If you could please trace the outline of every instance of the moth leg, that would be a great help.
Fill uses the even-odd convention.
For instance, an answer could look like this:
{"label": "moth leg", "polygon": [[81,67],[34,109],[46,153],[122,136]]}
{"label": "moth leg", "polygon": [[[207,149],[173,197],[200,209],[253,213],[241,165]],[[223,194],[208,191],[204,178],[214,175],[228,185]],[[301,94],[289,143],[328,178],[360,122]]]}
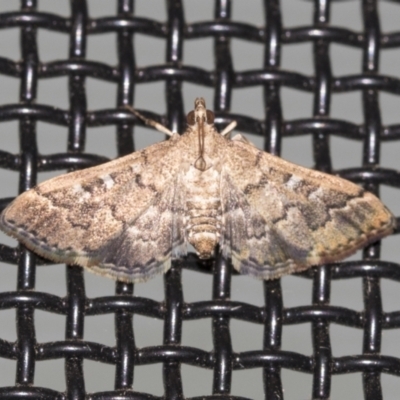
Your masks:
{"label": "moth leg", "polygon": [[237,125],[237,123],[236,121],[232,121],[231,123],[222,130],[220,134],[223,136],[225,136],[229,134],[230,132],[234,130]]}
{"label": "moth leg", "polygon": [[166,127],[159,123],[153,120],[147,118],[141,114],[132,107],[128,105],[125,105],[126,110],[127,109],[136,116],[142,120],[145,124],[153,127],[157,130],[161,132],[166,134],[171,137],[175,134],[173,132]]}

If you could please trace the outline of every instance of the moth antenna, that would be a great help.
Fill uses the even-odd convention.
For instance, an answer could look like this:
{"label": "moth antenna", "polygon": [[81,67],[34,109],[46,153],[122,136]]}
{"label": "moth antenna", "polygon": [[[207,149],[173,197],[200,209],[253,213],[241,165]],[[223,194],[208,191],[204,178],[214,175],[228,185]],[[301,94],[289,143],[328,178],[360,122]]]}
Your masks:
{"label": "moth antenna", "polygon": [[145,124],[153,127],[160,132],[166,134],[171,137],[175,134],[173,132],[163,125],[151,119],[147,118],[137,111],[132,107],[128,105],[125,105],[125,108],[128,110],[133,114],[142,120]]}
{"label": "moth antenna", "polygon": [[223,136],[226,136],[232,131],[236,128],[237,124],[237,122],[236,121],[232,121],[231,123],[222,130],[220,134]]}

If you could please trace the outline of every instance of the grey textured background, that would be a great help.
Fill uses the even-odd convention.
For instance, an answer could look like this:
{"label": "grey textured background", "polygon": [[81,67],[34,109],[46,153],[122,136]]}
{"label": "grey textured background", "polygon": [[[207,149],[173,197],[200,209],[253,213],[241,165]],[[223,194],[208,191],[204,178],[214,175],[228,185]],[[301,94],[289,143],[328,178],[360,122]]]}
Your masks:
{"label": "grey textured background", "polygon": [[[263,325],[231,320],[233,351],[242,351],[262,348]],[[331,324],[333,356],[357,354],[362,353],[362,330]],[[363,143],[332,136],[332,160],[335,169],[361,165]],[[264,48],[261,44],[232,39],[234,70],[262,68]],[[313,75],[312,43],[299,45],[285,45],[282,49],[282,68]],[[357,310],[363,310],[361,278],[332,283],[331,303]],[[362,51],[333,43],[330,48],[333,74],[337,76],[361,71]],[[65,59],[68,55],[68,35],[39,29],[39,57],[43,61]],[[165,58],[165,41],[138,34],[135,38],[135,49],[138,66],[161,64]],[[233,372],[232,394],[258,399],[263,398],[262,369]],[[65,339],[65,317],[41,311],[35,311],[37,341],[42,342]],[[284,118],[289,119],[312,116],[313,94],[282,88]],[[331,24],[362,32],[361,1],[351,1],[332,4]],[[114,366],[86,360],[84,364],[87,392],[113,389]],[[182,365],[184,392],[187,397],[211,393],[213,371]],[[347,94],[334,94],[331,116],[359,123],[363,120],[360,91]],[[115,342],[113,314],[85,318],[85,339],[113,346]],[[88,106],[90,110],[114,107],[116,103],[116,84],[87,78]],[[262,88],[236,89],[233,94],[232,111],[263,118]],[[36,362],[35,385],[65,390],[64,360]],[[311,399],[312,375],[282,369],[285,400]],[[289,276],[282,279],[284,307],[310,304],[312,281]],[[54,105],[68,109],[67,78],[40,80],[37,103]],[[40,152],[44,154],[66,150],[67,128],[39,122],[37,128]],[[117,63],[115,34],[89,35],[87,59],[101,61],[113,65]],[[164,83],[138,84],[135,94],[135,107],[165,113]],[[202,39],[184,43],[184,64],[213,69],[213,39]],[[294,325],[283,328],[283,349],[312,355],[311,324]],[[313,17],[313,1],[282,0],[283,27],[309,25]],[[183,275],[184,298],[187,302],[211,299],[212,277],[184,270]],[[38,267],[36,290],[60,295],[66,294],[65,266]],[[142,347],[162,343],[163,321],[135,315],[134,320],[136,345]],[[211,319],[183,323],[183,344],[212,350]],[[282,157],[308,167],[313,165],[311,136],[284,139]],[[234,277],[232,281],[232,299],[260,305],[264,304],[262,283],[247,277]],[[88,128],[87,151],[116,157],[114,127]],[[161,364],[135,368],[135,390],[159,395],[163,393]],[[363,398],[361,373],[333,377],[331,400]],[[261,1],[233,0],[233,20],[262,25],[264,12]],[[188,22],[213,19],[214,0],[195,1],[187,0],[184,11]],[[381,1],[379,5],[382,31],[387,32],[400,29],[400,4]],[[20,59],[19,28],[0,31],[0,55],[16,60]],[[85,272],[87,297],[113,295],[115,286],[114,282]],[[136,15],[165,21],[165,0],[136,0]],[[1,122],[0,127],[1,149],[19,153],[18,122]],[[383,123],[399,123],[400,96],[380,94]],[[0,75],[0,104],[18,102],[20,80]],[[186,82],[183,86],[186,111],[192,109],[194,97],[204,96],[209,106],[213,104],[213,90]],[[399,309],[400,295],[398,283],[381,280],[384,311]],[[160,276],[146,283],[135,285],[135,295],[149,297],[160,301],[164,298],[163,280]],[[380,71],[387,75],[399,77],[400,50],[386,50],[381,52]],[[16,341],[15,310],[0,311],[0,338]],[[382,144],[382,166],[399,169],[400,142]],[[18,173],[0,170],[0,197],[13,196],[17,193]],[[392,330],[383,332],[382,353],[400,357],[400,331]],[[16,289],[16,266],[0,264],[0,292]],[[116,0],[90,0],[88,4],[91,17],[115,14]],[[71,13],[68,0],[38,0],[38,9],[66,16]],[[0,386],[14,385],[16,361],[0,358]],[[382,381],[385,400],[399,398],[400,378],[383,374]],[[158,132],[137,127],[135,139],[138,150],[163,138]],[[398,261],[398,236],[383,240],[382,258],[389,261]],[[400,214],[399,191],[384,187],[381,192],[383,200],[396,215]],[[14,11],[21,3],[13,0],[1,0],[0,12]],[[15,241],[1,234],[0,242],[14,245]],[[245,135],[260,147],[262,140],[252,135]],[[56,173],[41,173],[40,181],[47,179]]]}

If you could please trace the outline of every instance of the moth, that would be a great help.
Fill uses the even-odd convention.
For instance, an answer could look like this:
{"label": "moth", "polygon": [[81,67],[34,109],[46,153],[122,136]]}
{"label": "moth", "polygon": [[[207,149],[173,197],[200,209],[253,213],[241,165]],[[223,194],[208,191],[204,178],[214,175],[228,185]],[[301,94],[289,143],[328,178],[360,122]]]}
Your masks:
{"label": "moth", "polygon": [[235,123],[231,124],[219,134],[214,126],[214,113],[206,109],[204,98],[196,98],[194,110],[187,115],[187,130],[182,136],[132,110],[140,118],[171,137],[167,140],[113,161],[94,167],[69,173],[49,180],[18,196],[1,214],[0,228],[38,254],[53,261],[83,266],[96,273],[127,282],[144,281],[170,268],[171,259],[185,256],[189,242],[202,260],[213,257],[217,244],[224,257],[230,258],[235,269],[259,279],[273,279],[314,266],[339,260],[353,253],[358,249],[391,233],[396,225],[394,216],[376,197],[359,186],[341,178],[298,166],[258,149],[241,135],[229,137]]}

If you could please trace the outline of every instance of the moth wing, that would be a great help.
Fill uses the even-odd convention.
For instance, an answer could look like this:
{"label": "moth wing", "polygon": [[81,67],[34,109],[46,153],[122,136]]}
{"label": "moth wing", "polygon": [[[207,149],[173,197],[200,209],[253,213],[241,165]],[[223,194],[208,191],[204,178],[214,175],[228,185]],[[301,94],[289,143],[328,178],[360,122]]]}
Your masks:
{"label": "moth wing", "polygon": [[395,219],[388,209],[373,195],[360,187],[344,179],[295,165],[257,149],[252,144],[238,138],[227,142],[221,176],[221,199],[223,211],[223,230],[221,236],[221,246],[225,255],[231,256],[234,267],[242,273],[246,273],[261,279],[273,279],[289,273],[300,271],[314,265],[337,261],[353,253],[358,249],[391,233],[395,227]]}
{"label": "moth wing", "polygon": [[165,187],[164,191],[158,194],[149,206],[133,220],[126,224],[122,232],[107,242],[97,251],[96,258],[100,261],[91,268],[97,272],[125,281],[137,282],[146,281],[158,273],[167,271],[171,265],[171,257],[175,258],[186,254],[186,239],[184,219],[184,188],[180,179],[182,175],[178,174],[176,178]]}
{"label": "moth wing", "polygon": [[180,209],[181,196],[176,195],[178,189],[180,164],[176,162],[185,153],[181,147],[179,136],[175,136],[170,140],[158,143],[143,150],[105,164],[53,178],[18,196],[4,211],[1,216],[0,227],[7,233],[15,237],[35,252],[54,261],[79,265],[90,268],[95,272],[125,281],[139,281],[147,279],[156,273],[169,269],[172,248],[182,246],[184,240]]}

